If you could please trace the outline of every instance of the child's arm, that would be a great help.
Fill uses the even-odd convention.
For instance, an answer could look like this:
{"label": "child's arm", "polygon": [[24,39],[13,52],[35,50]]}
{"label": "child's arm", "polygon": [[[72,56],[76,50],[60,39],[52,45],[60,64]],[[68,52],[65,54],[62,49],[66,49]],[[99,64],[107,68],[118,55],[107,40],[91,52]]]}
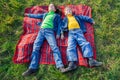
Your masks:
{"label": "child's arm", "polygon": [[62,24],[62,20],[60,16],[58,16],[56,22],[57,20],[57,25],[58,25],[56,38],[58,39],[59,38],[61,33],[61,29],[62,25],[60,24]]}
{"label": "child's arm", "polygon": [[59,38],[61,34],[61,39],[62,38],[64,38],[64,31],[67,27],[67,23],[66,25],[67,21],[66,22],[67,18],[64,18],[62,21],[62,18],[60,22],[59,20],[59,24],[57,34],[57,38]]}
{"label": "child's arm", "polygon": [[79,15],[79,17],[78,15],[79,19],[83,20],[92,24],[95,24],[94,20],[91,18],[87,16],[83,16]]}
{"label": "child's arm", "polygon": [[30,17],[31,18],[35,18],[42,19],[44,15],[45,14],[30,14],[26,13],[23,15]]}

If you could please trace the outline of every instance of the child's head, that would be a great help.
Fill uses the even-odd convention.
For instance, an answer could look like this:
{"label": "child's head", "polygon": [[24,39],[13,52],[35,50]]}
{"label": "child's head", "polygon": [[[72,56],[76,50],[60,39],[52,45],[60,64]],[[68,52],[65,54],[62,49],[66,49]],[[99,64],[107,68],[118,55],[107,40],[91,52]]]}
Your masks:
{"label": "child's head", "polygon": [[67,6],[64,11],[65,15],[72,14],[72,9],[71,8]]}
{"label": "child's head", "polygon": [[56,9],[54,4],[49,4],[48,10],[50,11],[54,11],[55,13]]}
{"label": "child's head", "polygon": [[55,5],[53,4],[49,4],[48,10],[51,11],[53,11],[61,16],[62,14],[61,10]]}

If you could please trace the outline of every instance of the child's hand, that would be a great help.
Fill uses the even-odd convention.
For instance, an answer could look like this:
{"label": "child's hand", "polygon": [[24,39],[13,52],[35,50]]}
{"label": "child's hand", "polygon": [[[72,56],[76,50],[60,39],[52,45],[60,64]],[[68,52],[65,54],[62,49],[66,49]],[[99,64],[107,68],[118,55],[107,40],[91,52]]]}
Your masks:
{"label": "child's hand", "polygon": [[23,15],[27,17],[28,15],[28,13],[26,13]]}
{"label": "child's hand", "polygon": [[95,23],[96,22],[93,22],[93,26]]}
{"label": "child's hand", "polygon": [[56,35],[56,39],[59,39],[61,37],[58,35]]}
{"label": "child's hand", "polygon": [[64,36],[65,35],[61,34],[61,38],[63,41],[64,37]]}

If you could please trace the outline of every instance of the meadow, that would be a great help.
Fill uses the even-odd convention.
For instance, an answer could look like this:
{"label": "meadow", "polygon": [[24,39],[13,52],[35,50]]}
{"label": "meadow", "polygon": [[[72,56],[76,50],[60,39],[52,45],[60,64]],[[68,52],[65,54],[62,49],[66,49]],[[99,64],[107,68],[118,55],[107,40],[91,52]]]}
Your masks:
{"label": "meadow", "polygon": [[[120,80],[120,0],[0,0],[0,80]],[[95,33],[95,39],[97,54],[97,60],[102,61],[103,65],[100,67],[91,68],[87,68],[82,66],[79,66],[77,70],[67,73],[63,74],[58,71],[55,67],[56,66],[48,65],[41,65],[38,72],[35,76],[25,77],[25,78],[21,75],[27,68],[27,64],[23,65],[19,64],[15,64],[12,62],[12,58],[14,54],[15,48],[18,41],[23,30],[22,27],[23,18],[25,8],[32,6],[39,5],[47,5],[51,2],[57,4],[55,5],[80,4],[84,4],[90,6],[92,9],[92,17],[95,21],[96,24],[94,25]]]}

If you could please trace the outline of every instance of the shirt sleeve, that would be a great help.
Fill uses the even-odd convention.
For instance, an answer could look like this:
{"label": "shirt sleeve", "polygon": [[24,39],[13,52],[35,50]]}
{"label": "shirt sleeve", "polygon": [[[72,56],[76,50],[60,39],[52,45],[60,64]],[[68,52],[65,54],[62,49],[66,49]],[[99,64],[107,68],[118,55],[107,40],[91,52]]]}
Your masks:
{"label": "shirt sleeve", "polygon": [[63,33],[63,32],[68,30],[67,27],[68,29],[67,24],[67,18],[64,18],[63,20],[62,18],[58,27],[57,35],[59,35]]}
{"label": "shirt sleeve", "polygon": [[33,18],[42,19],[44,15],[45,14],[28,14],[28,17]]}
{"label": "shirt sleeve", "polygon": [[87,16],[83,16],[79,15],[79,17],[78,15],[79,19],[83,20],[90,23],[93,23],[95,21],[93,19]]}
{"label": "shirt sleeve", "polygon": [[61,36],[60,35],[61,31],[61,26],[62,20],[60,16],[58,14],[57,20],[57,24],[58,26],[57,31],[57,35]]}

